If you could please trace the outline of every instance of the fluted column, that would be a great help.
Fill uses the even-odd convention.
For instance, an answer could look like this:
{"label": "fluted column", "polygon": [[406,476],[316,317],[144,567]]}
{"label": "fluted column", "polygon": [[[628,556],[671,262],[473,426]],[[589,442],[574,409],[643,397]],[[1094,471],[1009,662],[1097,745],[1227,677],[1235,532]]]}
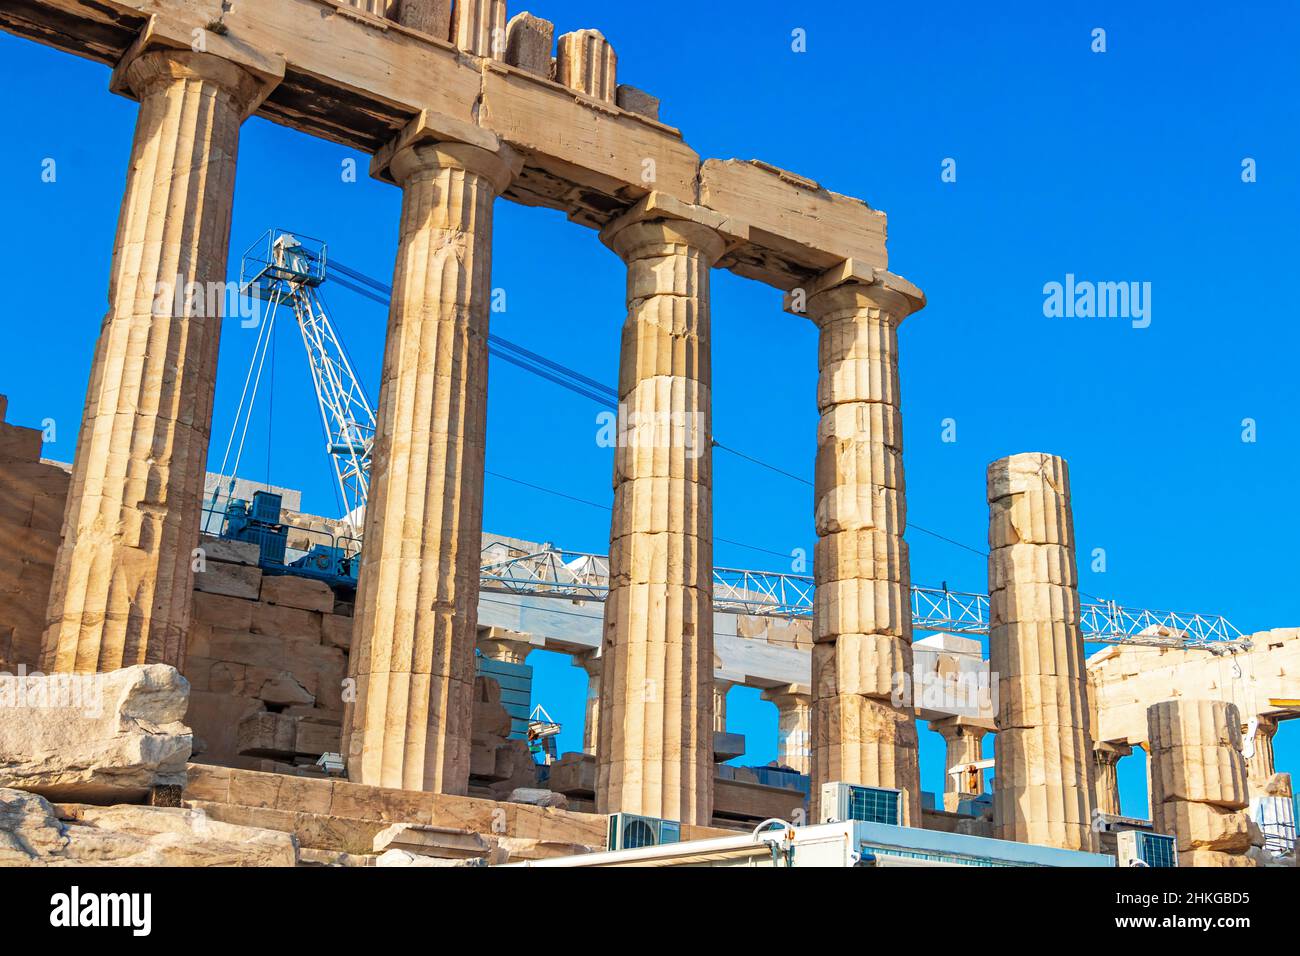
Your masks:
{"label": "fluted column", "polygon": [[1097,810],[1105,815],[1122,816],[1118,774],[1117,770],[1120,759],[1132,753],[1132,747],[1111,744],[1097,744],[1094,751],[1095,763]]}
{"label": "fluted column", "polygon": [[402,219],[380,393],[351,663],[357,698],[345,717],[350,780],[370,785],[465,794],[469,775],[485,442],[493,202],[518,170],[504,154],[462,144],[426,142],[400,148],[391,161],[391,176],[403,189]]}
{"label": "fluted column", "polygon": [[1240,715],[1236,705],[1222,701],[1179,699],[1152,704],[1147,711],[1150,758],[1152,822],[1155,832],[1175,836],[1181,866],[1237,867],[1257,865],[1250,851],[1253,843],[1262,841],[1258,829],[1248,818],[1249,788],[1246,762],[1241,753]]}
{"label": "fluted column", "polygon": [[605,606],[604,669],[598,744],[597,806],[600,812],[624,811],[703,825],[712,818],[713,720],[711,393],[709,304],[710,270],[724,250],[724,241],[707,224],[663,217],[644,202],[605,229],[601,238],[626,262],[628,315],[623,329],[619,387],[619,446],[615,452],[614,501],[610,548],[610,592]]}
{"label": "fluted column", "polygon": [[810,774],[811,754],[811,718],[812,708],[811,697],[805,685],[787,685],[763,691],[762,698],[774,704],[778,710],[778,763],[802,774]]}
{"label": "fluted column", "polygon": [[598,731],[601,703],[601,676],[603,659],[598,651],[590,651],[573,657],[574,665],[584,669],[588,676],[588,681],[585,710],[583,753],[596,755]]}
{"label": "fluted column", "polygon": [[478,627],[477,647],[487,659],[504,663],[524,665],[528,656],[535,647],[528,639],[528,635],[495,627]]}
{"label": "fluted column", "polygon": [[147,662],[183,667],[191,604],[193,550],[197,545],[212,410],[240,126],[263,87],[249,72],[213,55],[184,51],[145,52],[119,71],[122,84],[140,103],[111,268],[108,308],[95,351],[47,615],[43,667],[56,672],[106,671]]}
{"label": "fluted column", "polygon": [[812,793],[830,781],[900,789],[905,795],[901,808],[904,825],[920,824],[920,786],[915,718],[910,693],[912,631],[908,550],[903,538],[906,517],[896,330],[904,318],[924,303],[919,290],[893,275],[859,277],[849,273],[827,277],[808,294],[807,311],[820,328],[818,402],[821,413],[815,474],[815,596],[813,627]]}
{"label": "fluted column", "polygon": [[1089,701],[1082,639],[1068,467],[1060,457],[1030,452],[992,462],[986,475],[989,506],[990,669],[999,676],[994,814],[994,835],[1002,839],[1086,851],[1095,848],[1092,814],[1097,804]]}
{"label": "fluted column", "polygon": [[1248,774],[1251,794],[1261,796],[1266,794],[1269,781],[1276,772],[1273,741],[1278,728],[1277,718],[1259,715],[1253,741],[1253,754],[1247,761]]}
{"label": "fluted column", "polygon": [[1095,762],[1097,806],[1098,811],[1106,815],[1121,816],[1121,801],[1117,769],[1120,759],[1132,753],[1132,748],[1127,745],[1106,743],[1097,743],[1094,752]]}
{"label": "fluted column", "polygon": [[712,712],[713,729],[715,733],[725,734],[727,730],[727,696],[735,682],[715,678],[713,685]]}
{"label": "fluted column", "polygon": [[942,735],[946,745],[946,761],[944,769],[944,809],[949,812],[956,812],[963,797],[978,796],[984,792],[984,771],[978,769],[958,776],[951,772],[954,768],[971,766],[982,760],[982,740],[987,732],[985,728],[964,723],[962,717],[952,717],[931,722],[930,727]]}

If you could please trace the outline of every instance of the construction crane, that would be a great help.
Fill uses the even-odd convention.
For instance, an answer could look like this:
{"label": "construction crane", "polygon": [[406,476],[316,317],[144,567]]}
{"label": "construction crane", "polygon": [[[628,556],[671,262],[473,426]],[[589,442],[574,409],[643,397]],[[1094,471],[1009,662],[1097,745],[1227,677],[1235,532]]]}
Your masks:
{"label": "construction crane", "polygon": [[325,450],[333,468],[343,523],[351,537],[360,542],[369,487],[369,468],[376,428],[375,412],[318,292],[327,277],[327,246],[319,241],[272,229],[243,254],[240,284],[241,294],[265,303],[256,344],[210,507],[215,510],[223,488],[232,496],[262,375],[274,340],[275,327],[281,306],[288,307],[300,332],[315,392],[325,440]]}
{"label": "construction crane", "polygon": [[[317,292],[328,276],[325,243],[270,229],[243,257],[241,288],[245,294],[267,302],[267,319],[263,321],[240,408],[244,416],[239,447],[240,454],[279,305],[289,304],[300,329],[317,394],[321,418],[342,501],[344,519],[359,542],[368,490],[368,471],[375,433],[374,409],[356,375]],[[1107,601],[1083,604],[1080,629],[1086,642],[1205,650],[1215,653],[1232,653],[1252,646],[1242,633],[1221,616],[1135,609]],[[608,591],[608,557],[550,550],[532,554],[515,554],[503,561],[486,557],[480,572],[483,589],[603,601]],[[714,603],[718,611],[792,618],[811,616],[815,581],[808,576],[718,568],[714,570]],[[977,636],[989,633],[988,595],[914,586],[911,594],[915,629]],[[607,405],[617,400],[613,389],[495,335],[488,337],[491,354]],[[386,307],[390,304],[392,287],[335,261],[330,276],[336,284]],[[543,711],[530,722],[530,739],[553,724]],[[226,453],[228,458],[241,422],[238,415]],[[238,453],[229,479],[232,487],[239,462]],[[542,746],[554,734],[542,735],[534,742]]]}

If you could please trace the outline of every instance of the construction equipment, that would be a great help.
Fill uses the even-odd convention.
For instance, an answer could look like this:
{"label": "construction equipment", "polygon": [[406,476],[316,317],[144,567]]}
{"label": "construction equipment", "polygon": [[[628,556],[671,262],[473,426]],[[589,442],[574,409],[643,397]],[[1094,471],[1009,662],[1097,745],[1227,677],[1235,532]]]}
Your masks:
{"label": "construction equipment", "polygon": [[[343,524],[351,538],[360,541],[369,484],[369,467],[376,427],[374,409],[321,299],[319,288],[327,279],[327,248],[323,242],[272,229],[244,253],[241,268],[240,293],[265,303],[257,341],[219,474],[223,477],[215,489],[210,507],[216,508],[225,481],[233,489],[268,353],[272,352],[276,322],[281,305],[291,310],[304,346],[323,429],[326,453],[332,464]],[[347,555],[324,552],[312,555],[311,565],[319,574],[343,575]]]}
{"label": "construction equipment", "polygon": [[562,729],[561,724],[554,721],[540,704],[531,711],[527,733],[528,743],[536,761],[550,767],[558,758],[557,739]]}

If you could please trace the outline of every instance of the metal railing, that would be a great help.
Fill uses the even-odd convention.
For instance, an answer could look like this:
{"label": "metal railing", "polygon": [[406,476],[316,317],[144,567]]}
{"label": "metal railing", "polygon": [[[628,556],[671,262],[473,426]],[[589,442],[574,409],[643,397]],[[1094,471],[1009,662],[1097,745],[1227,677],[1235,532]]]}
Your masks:
{"label": "metal railing", "polygon": [[[603,602],[609,590],[609,561],[608,556],[555,549],[527,552],[496,543],[484,549],[480,585],[483,590]],[[1219,645],[1248,644],[1241,632],[1222,616],[1129,608],[1109,601],[1082,604],[1080,626],[1086,643],[1203,648]],[[816,582],[810,576],[715,567],[713,575],[715,610],[725,612],[792,619],[812,617]],[[914,630],[973,636],[988,635],[990,618],[989,599],[985,594],[915,586],[910,589]]]}

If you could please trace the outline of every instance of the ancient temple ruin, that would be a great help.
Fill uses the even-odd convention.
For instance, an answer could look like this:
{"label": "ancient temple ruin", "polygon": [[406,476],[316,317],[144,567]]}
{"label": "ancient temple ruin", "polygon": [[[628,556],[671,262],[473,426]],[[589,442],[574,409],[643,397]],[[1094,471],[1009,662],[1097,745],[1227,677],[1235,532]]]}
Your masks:
{"label": "ancient temple ruin", "polygon": [[[926,305],[922,291],[889,269],[884,212],[760,161],[702,159],[659,115],[658,99],[621,81],[615,49],[595,28],[555,37],[553,24],[496,0],[36,0],[0,9],[0,28],[112,67],[111,90],[140,102],[104,317],[71,472],[42,459],[38,432],[0,424],[0,536],[14,543],[0,567],[0,666],[59,675],[107,674],[123,707],[167,706],[144,754],[106,746],[95,765],[51,776],[36,768],[40,729],[0,731],[0,800],[77,800],[143,816],[167,803],[229,827],[192,859],[122,838],[121,857],[159,852],[161,862],[240,861],[320,863],[367,863],[386,850],[410,859],[538,860],[605,850],[610,813],[679,823],[683,839],[718,837],[769,819],[814,818],[824,786],[839,783],[899,793],[899,826],[1089,854],[1113,853],[1121,818],[1114,764],[1140,746],[1152,755],[1151,820],[1128,823],[1173,837],[1185,866],[1294,862],[1294,842],[1270,856],[1251,799],[1289,800],[1291,782],[1272,765],[1271,733],[1300,712],[1300,629],[1273,630],[1206,650],[1156,629],[1137,656],[1121,639],[1087,660],[1067,463],[1051,454],[1017,454],[989,466],[989,650],[949,631],[920,639],[908,556],[897,328]],[[241,124],[253,115],[372,154],[371,174],[403,193],[358,588],[345,596],[319,580],[265,571],[257,547],[200,534],[221,321],[217,315],[156,313],[158,284],[225,282]],[[553,626],[534,597],[485,609],[486,564],[546,550],[484,531],[482,518],[494,201],[500,199],[562,211],[623,261],[628,285],[617,393],[621,407],[664,433],[617,449],[613,514],[599,600],[570,597],[574,622]],[[723,605],[713,563],[710,273],[721,268],[778,290],[788,311],[819,328],[814,587],[806,613],[782,615]],[[584,750],[538,767],[482,661],[520,667],[534,648],[566,652],[591,677]],[[778,768],[741,772],[724,764],[726,688],[757,687],[779,710]],[[969,708],[930,702],[898,684],[967,674],[997,691]],[[918,719],[944,735],[951,772],[937,801],[925,802],[918,763]],[[1214,665],[1226,657],[1249,668],[1249,681],[1224,685]],[[48,826],[114,829],[108,811]],[[996,744],[992,799],[985,800],[984,743]],[[88,719],[79,735],[114,734]]]}

